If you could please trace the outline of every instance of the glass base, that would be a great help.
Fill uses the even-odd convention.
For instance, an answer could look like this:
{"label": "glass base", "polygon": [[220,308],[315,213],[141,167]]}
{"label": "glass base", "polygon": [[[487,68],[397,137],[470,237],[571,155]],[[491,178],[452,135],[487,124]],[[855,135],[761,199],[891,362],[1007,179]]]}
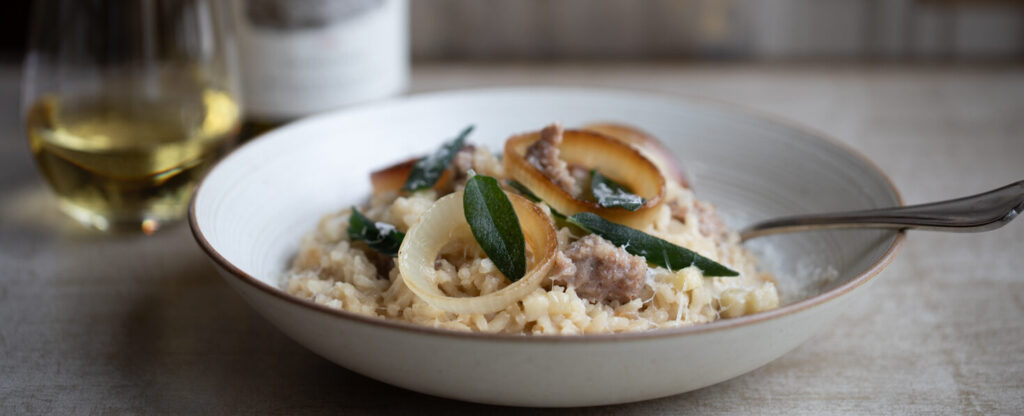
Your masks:
{"label": "glass base", "polygon": [[176,210],[164,213],[152,212],[134,213],[130,214],[107,212],[100,212],[78,205],[71,201],[62,198],[58,201],[60,210],[84,226],[103,232],[141,232],[150,236],[163,226],[182,220],[185,214],[185,209]]}

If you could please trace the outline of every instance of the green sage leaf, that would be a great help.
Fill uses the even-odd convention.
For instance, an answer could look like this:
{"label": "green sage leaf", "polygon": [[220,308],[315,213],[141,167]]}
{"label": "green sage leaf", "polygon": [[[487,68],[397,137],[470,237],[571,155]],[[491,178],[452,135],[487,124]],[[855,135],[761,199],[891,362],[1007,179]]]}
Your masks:
{"label": "green sage leaf", "polygon": [[497,268],[510,282],[515,282],[524,276],[526,267],[525,239],[512,203],[494,178],[482,175],[475,175],[467,181],[463,196],[464,214],[475,239]]}
{"label": "green sage leaf", "polygon": [[632,193],[629,189],[624,186],[601,174],[596,170],[591,170],[591,180],[590,186],[591,192],[600,207],[618,207],[623,208],[629,211],[636,211],[646,203],[646,200],[640,196]]}
{"label": "green sage leaf", "polygon": [[537,196],[524,185],[518,181],[512,180],[508,180],[507,182],[509,186],[515,190],[523,196],[533,202],[541,202],[541,199]]}
{"label": "green sage leaf", "polygon": [[363,241],[373,250],[392,257],[396,256],[404,238],[405,234],[397,230],[393,225],[381,222],[374,222],[362,214],[353,206],[349,221],[349,225],[347,231],[349,238],[354,241]]}
{"label": "green sage leaf", "polygon": [[588,231],[608,240],[617,246],[623,247],[626,251],[632,254],[645,257],[649,263],[676,271],[693,265],[699,268],[705,276],[737,276],[739,273],[721,264],[700,255],[690,250],[632,228],[608,221],[593,213],[583,212],[568,217],[568,221]]}
{"label": "green sage leaf", "polygon": [[447,168],[455,154],[463,147],[467,137],[475,127],[471,125],[461,131],[455,138],[450,141],[445,143],[437,150],[432,154],[419,159],[412,168],[403,186],[402,190],[410,192],[426,189],[433,187],[441,177]]}
{"label": "green sage leaf", "polygon": [[[554,220],[554,224],[559,228],[564,227],[569,227],[574,231],[586,232],[568,221],[566,216],[548,205],[548,209]],[[524,197],[534,202],[543,202],[541,199],[520,182],[513,180],[507,180],[508,185],[519,193]]]}

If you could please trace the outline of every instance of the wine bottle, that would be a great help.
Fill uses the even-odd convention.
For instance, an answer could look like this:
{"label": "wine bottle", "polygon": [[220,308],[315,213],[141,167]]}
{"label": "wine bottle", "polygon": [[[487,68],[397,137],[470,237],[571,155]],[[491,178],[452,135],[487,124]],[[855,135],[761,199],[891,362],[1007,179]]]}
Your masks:
{"label": "wine bottle", "polygon": [[408,80],[408,5],[406,0],[234,0],[237,33],[243,82],[243,98],[247,118],[243,135],[249,137],[293,119],[350,105],[396,95],[404,91]]}

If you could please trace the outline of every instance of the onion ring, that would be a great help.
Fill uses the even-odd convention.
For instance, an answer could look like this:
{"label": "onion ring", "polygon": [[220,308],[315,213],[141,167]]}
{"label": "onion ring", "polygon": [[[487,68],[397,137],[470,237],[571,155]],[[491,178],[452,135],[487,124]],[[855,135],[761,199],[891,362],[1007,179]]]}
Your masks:
{"label": "onion ring", "polygon": [[579,130],[564,130],[562,142],[559,146],[560,158],[569,164],[599,169],[602,174],[627,187],[646,200],[645,204],[635,211],[614,207],[603,207],[592,201],[578,199],[554,183],[524,157],[527,148],[541,137],[539,132],[528,133],[514,136],[506,141],[503,158],[507,175],[521,183],[552,208],[567,216],[582,212],[592,212],[608,220],[636,228],[643,228],[654,220],[665,198],[666,181],[660,169],[639,150],[624,142],[593,131]]}
{"label": "onion ring", "polygon": [[600,122],[584,125],[582,129],[599,133],[630,144],[637,148],[649,158],[654,164],[658,166],[666,177],[674,180],[685,188],[690,188],[690,183],[680,162],[662,142],[650,134],[632,126],[608,122]]}
{"label": "onion ring", "polygon": [[434,264],[439,253],[449,241],[460,239],[475,241],[463,213],[463,192],[459,191],[442,197],[424,213],[419,222],[408,231],[398,253],[397,262],[403,282],[413,293],[434,307],[449,312],[467,314],[480,314],[497,312],[518,301],[539,287],[551,268],[558,246],[556,231],[550,219],[539,206],[518,195],[507,194],[519,219],[529,251],[533,253],[533,262],[528,261],[527,271],[522,278],[492,293],[471,297],[454,297],[444,294],[429,275],[436,272]]}

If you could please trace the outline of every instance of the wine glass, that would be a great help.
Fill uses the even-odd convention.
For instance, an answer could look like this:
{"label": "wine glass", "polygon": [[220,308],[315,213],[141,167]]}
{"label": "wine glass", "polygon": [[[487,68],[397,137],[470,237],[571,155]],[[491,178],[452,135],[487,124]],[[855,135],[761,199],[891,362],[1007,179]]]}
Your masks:
{"label": "wine glass", "polygon": [[36,0],[27,55],[25,59],[22,104],[31,151],[40,171],[56,194],[61,210],[81,223],[104,231],[131,228],[153,233],[160,225],[183,217],[196,182],[236,140],[241,118],[238,73],[228,2],[209,0]]}

